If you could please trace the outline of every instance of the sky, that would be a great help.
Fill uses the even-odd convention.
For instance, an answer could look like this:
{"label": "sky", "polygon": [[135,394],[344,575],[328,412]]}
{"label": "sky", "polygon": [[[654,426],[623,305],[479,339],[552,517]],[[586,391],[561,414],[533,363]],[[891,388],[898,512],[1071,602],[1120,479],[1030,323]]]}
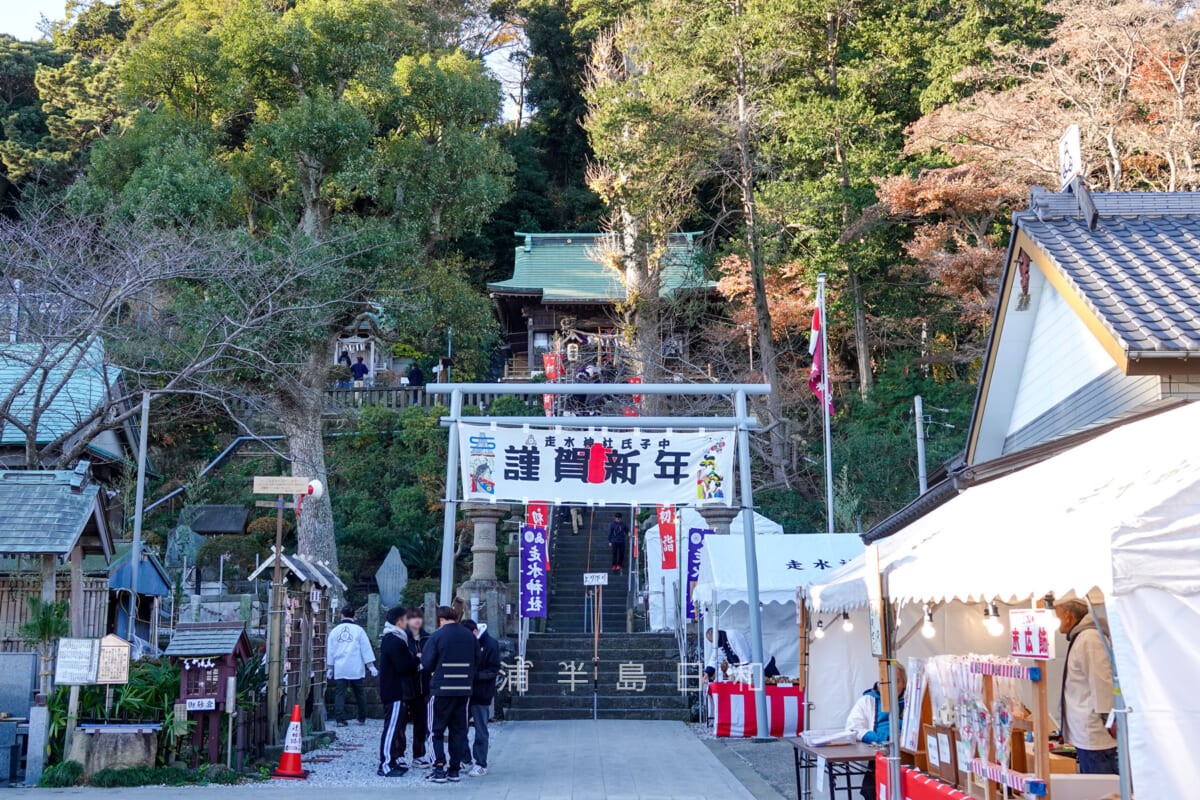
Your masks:
{"label": "sky", "polygon": [[29,40],[40,38],[37,26],[42,15],[52,20],[65,18],[65,0],[0,0],[0,33],[7,33],[20,40]]}

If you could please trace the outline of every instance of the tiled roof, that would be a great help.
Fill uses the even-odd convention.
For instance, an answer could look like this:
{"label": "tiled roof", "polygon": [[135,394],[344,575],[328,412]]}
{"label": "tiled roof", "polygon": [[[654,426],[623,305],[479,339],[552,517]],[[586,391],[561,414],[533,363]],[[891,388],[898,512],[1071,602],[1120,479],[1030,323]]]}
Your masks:
{"label": "tiled roof", "polygon": [[[324,563],[311,560],[305,556],[297,554],[288,555],[284,554],[281,563],[285,576],[294,576],[302,582],[312,582],[327,588],[339,585],[343,591],[347,588],[337,575]],[[266,560],[262,561],[253,573],[247,579],[254,580],[267,574],[268,570],[273,572],[275,562],[274,547],[272,553]]]}
{"label": "tiled roof", "polygon": [[[540,295],[543,301],[549,303],[582,302],[611,302],[626,299],[626,291],[618,273],[599,261],[608,235],[591,233],[575,234],[518,234],[525,242],[515,248],[514,276],[510,279],[488,284],[488,290],[503,294],[523,294]],[[671,234],[665,261],[664,276],[660,293],[665,296],[683,288],[704,288],[714,285],[704,279],[696,259],[697,251],[693,244],[694,234]]]}
{"label": "tiled roof", "polygon": [[177,626],[174,636],[165,652],[166,656],[187,657],[203,657],[224,655],[234,653],[246,631],[243,623],[216,622],[218,623],[182,623]]}
{"label": "tiled roof", "polygon": [[1128,353],[1200,353],[1200,193],[1094,193],[1090,195],[1097,213],[1092,230],[1074,195],[1033,191],[1029,209],[1014,216],[1019,227],[1054,264],[1077,293]]}
{"label": "tiled roof", "polygon": [[[82,355],[82,359],[66,379],[61,390],[41,415],[38,430],[38,443],[47,443],[73,431],[105,401],[109,387],[119,376],[119,371],[104,365],[104,348],[96,342]],[[31,365],[52,363],[45,384],[48,391],[57,386],[74,363],[72,355],[63,356],[60,349],[51,348],[49,354],[43,345],[35,343],[0,344],[0,392],[6,393],[10,387],[21,382]],[[28,420],[34,405],[35,382],[29,380],[14,398],[10,411],[24,421]],[[24,445],[25,435],[13,425],[0,425],[0,445]],[[111,438],[99,437],[92,443],[101,454],[111,459],[122,460],[124,453],[111,451]]]}
{"label": "tiled roof", "polygon": [[[97,514],[99,486],[90,479],[88,462],[81,462],[75,471],[50,471],[8,470],[0,471],[0,552],[6,555],[25,554],[69,554],[92,520],[102,527],[101,514]],[[105,529],[101,531],[102,547],[107,557],[113,551]]]}
{"label": "tiled roof", "polygon": [[185,508],[179,517],[179,524],[188,526],[196,533],[204,535],[215,534],[240,534],[245,532],[249,510],[244,505],[199,505]]}

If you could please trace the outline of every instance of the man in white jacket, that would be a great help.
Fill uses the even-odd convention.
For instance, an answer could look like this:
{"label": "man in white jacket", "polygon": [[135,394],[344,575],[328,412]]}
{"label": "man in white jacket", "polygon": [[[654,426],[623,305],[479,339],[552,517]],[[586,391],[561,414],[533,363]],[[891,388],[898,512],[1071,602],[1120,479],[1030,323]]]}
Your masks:
{"label": "man in white jacket", "polygon": [[1113,708],[1113,688],[1111,663],[1095,621],[1084,600],[1072,599],[1056,603],[1055,611],[1060,623],[1060,630],[1069,640],[1063,675],[1061,711],[1061,730],[1064,742],[1076,748],[1078,773],[1097,774],[1118,774],[1117,742],[1106,719]]}
{"label": "man in white jacket", "polygon": [[353,689],[357,706],[359,725],[366,724],[366,699],[363,682],[367,670],[374,676],[379,675],[375,665],[375,656],[366,633],[356,622],[354,609],[347,605],[341,610],[341,622],[330,631],[327,638],[327,677],[335,683],[334,710],[337,725],[343,727],[348,725],[345,710],[345,702],[347,686]]}

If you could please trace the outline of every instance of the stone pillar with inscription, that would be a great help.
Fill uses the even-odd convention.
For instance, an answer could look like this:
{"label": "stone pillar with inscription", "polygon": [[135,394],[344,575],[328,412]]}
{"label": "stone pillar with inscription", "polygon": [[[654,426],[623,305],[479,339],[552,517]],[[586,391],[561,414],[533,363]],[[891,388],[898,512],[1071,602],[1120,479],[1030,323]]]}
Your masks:
{"label": "stone pillar with inscription", "polygon": [[473,564],[471,578],[458,588],[455,596],[463,602],[464,608],[469,608],[471,596],[475,595],[482,602],[488,592],[493,591],[502,594],[506,602],[508,595],[508,586],[496,579],[496,557],[498,550],[496,542],[496,530],[498,522],[510,512],[509,504],[466,502],[460,505],[465,518],[473,525],[474,531],[472,549]]}

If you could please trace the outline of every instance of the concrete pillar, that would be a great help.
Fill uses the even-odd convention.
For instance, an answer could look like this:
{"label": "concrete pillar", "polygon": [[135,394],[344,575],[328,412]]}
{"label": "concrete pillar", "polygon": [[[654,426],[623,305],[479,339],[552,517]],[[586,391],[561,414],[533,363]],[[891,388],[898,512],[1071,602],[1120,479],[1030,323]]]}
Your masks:
{"label": "concrete pillar", "polygon": [[501,518],[508,514],[510,507],[506,504],[467,502],[460,505],[465,518],[473,525],[474,531],[472,550],[473,561],[471,578],[459,587],[456,595],[463,603],[465,608],[469,608],[472,594],[482,601],[488,591],[495,591],[507,597],[507,587],[496,579],[496,557],[498,550],[496,542],[496,527]]}
{"label": "concrete pillar", "polygon": [[736,507],[716,506],[710,506],[702,505],[697,509],[711,529],[718,535],[729,535],[731,523],[742,511]]}

